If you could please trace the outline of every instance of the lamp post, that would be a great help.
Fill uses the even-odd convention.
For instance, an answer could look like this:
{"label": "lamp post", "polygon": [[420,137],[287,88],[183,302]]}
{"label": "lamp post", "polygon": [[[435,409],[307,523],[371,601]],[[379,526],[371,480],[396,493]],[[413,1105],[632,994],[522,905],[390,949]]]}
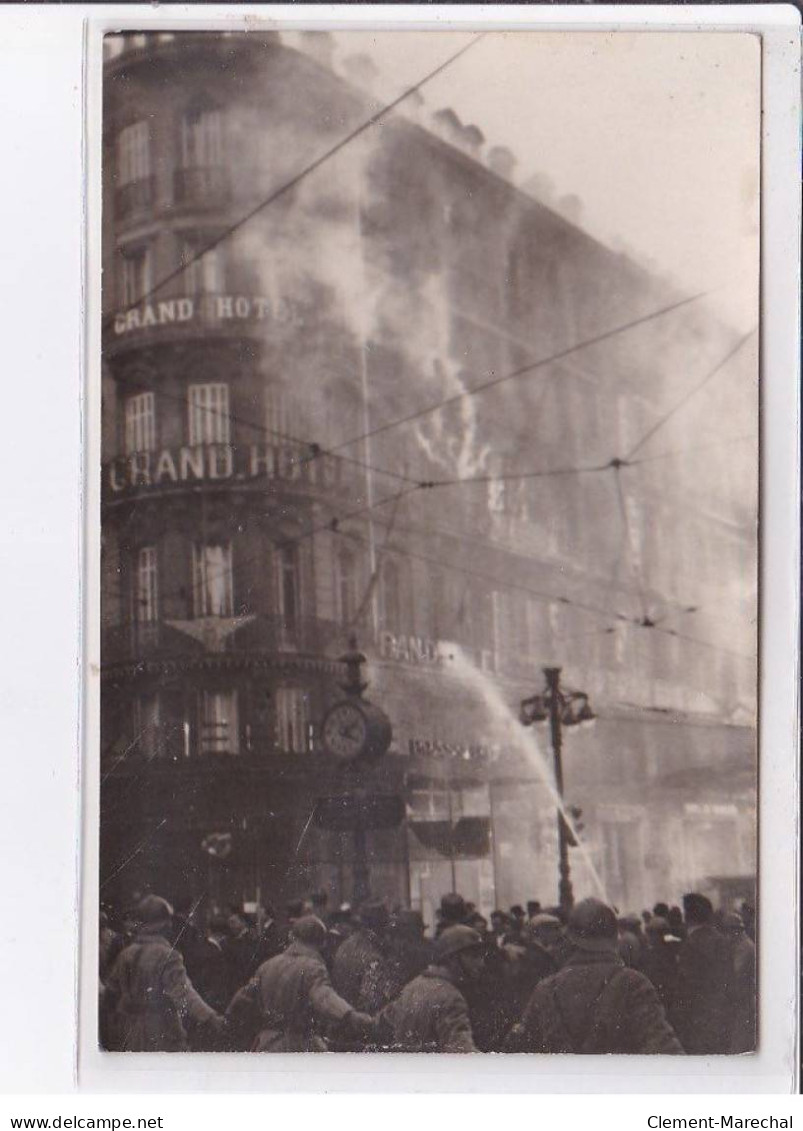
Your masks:
{"label": "lamp post", "polygon": [[364,771],[385,754],[392,740],[392,725],[383,710],[362,697],[368,685],[362,676],[362,667],[367,658],[357,649],[356,638],[349,639],[349,651],[339,659],[345,667],[345,678],[339,685],[345,696],[329,709],[321,725],[322,740],[325,750],[341,765],[343,772],[342,785],[348,788],[338,796],[318,800],[314,811],[319,825],[352,832],[354,901],[360,903],[369,896],[370,880],[367,832],[371,829],[395,826],[400,822],[400,797],[372,793],[367,787]]}
{"label": "lamp post", "polygon": [[559,884],[558,891],[559,905],[564,912],[571,911],[574,900],[570,869],[569,847],[577,845],[577,841],[563,813],[562,731],[564,726],[572,726],[592,722],[595,717],[584,692],[562,690],[560,686],[560,668],[549,667],[544,669],[546,686],[543,692],[522,701],[520,717],[523,725],[528,726],[538,722],[549,721],[552,750],[553,754],[555,783],[559,801],[557,816],[559,863]]}

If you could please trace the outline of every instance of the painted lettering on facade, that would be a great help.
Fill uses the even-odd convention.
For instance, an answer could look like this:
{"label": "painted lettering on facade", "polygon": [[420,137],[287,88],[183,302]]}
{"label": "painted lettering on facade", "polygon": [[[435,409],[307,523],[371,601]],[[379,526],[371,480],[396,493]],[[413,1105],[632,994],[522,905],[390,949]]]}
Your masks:
{"label": "painted lettering on facade", "polygon": [[106,467],[106,488],[116,496],[126,491],[211,481],[244,481],[262,478],[276,479],[322,489],[336,488],[342,481],[342,462],[321,453],[311,460],[302,448],[288,448],[265,444],[253,444],[240,447],[225,445],[203,445],[137,453],[112,460]]}
{"label": "painted lettering on facade", "polygon": [[499,756],[499,748],[479,743],[469,744],[452,743],[439,740],[416,737],[408,739],[408,749],[411,756],[431,758],[455,758],[467,761],[472,760],[492,761]]}
{"label": "painted lettering on facade", "polygon": [[259,296],[204,295],[170,299],[145,303],[117,313],[114,318],[114,334],[120,336],[142,329],[199,322],[209,325],[221,325],[232,322],[261,322],[265,321],[292,326],[301,326],[302,319],[296,306],[286,298],[275,301]]}
{"label": "painted lettering on facade", "polygon": [[380,658],[418,665],[423,664],[440,666],[443,662],[443,652],[441,642],[422,637],[402,635],[395,635],[387,631],[382,631],[379,637]]}

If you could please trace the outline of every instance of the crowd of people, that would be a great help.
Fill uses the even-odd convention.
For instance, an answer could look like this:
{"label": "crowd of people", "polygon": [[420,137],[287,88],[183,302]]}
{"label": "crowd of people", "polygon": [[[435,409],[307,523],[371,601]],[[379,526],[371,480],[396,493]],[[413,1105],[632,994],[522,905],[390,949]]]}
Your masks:
{"label": "crowd of people", "polygon": [[324,891],[289,904],[280,916],[270,906],[251,916],[238,907],[204,920],[197,904],[176,909],[157,894],[139,896],[120,914],[104,908],[100,921],[100,1044],[110,1051],[331,1051],[729,1054],[753,1050],[756,1040],[755,910],[745,902],[738,912],[716,912],[707,896],[689,892],[680,907],[660,903],[636,916],[621,916],[599,899],[584,899],[567,912],[532,902],[485,916],[456,892],[443,895],[433,928],[428,933],[420,913],[374,900],[330,909]]}

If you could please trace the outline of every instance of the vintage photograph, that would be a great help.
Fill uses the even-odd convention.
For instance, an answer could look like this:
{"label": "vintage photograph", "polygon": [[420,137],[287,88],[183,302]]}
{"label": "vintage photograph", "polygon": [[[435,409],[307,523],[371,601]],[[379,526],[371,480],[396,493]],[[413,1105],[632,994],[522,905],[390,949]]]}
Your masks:
{"label": "vintage photograph", "polygon": [[259,1052],[749,1054],[758,1048],[756,961],[759,371],[760,39],[736,32],[198,30],[121,30],[104,37],[102,148],[102,439],[100,676],[99,1045],[110,1052]]}

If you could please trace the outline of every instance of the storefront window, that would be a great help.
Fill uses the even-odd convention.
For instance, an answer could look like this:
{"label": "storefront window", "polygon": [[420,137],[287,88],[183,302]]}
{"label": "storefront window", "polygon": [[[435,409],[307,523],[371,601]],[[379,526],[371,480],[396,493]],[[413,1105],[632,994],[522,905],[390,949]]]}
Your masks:
{"label": "storefront window", "polygon": [[202,754],[227,754],[234,755],[239,753],[239,737],[237,699],[237,691],[203,691],[202,702],[200,736]]}
{"label": "storefront window", "polygon": [[302,689],[284,687],[276,690],[276,700],[277,745],[281,753],[307,753],[311,748],[311,729],[308,693]]}
{"label": "storefront window", "polygon": [[134,702],[134,729],[136,745],[141,755],[149,760],[159,756],[162,752],[161,733],[160,702],[158,693],[139,697]]}

